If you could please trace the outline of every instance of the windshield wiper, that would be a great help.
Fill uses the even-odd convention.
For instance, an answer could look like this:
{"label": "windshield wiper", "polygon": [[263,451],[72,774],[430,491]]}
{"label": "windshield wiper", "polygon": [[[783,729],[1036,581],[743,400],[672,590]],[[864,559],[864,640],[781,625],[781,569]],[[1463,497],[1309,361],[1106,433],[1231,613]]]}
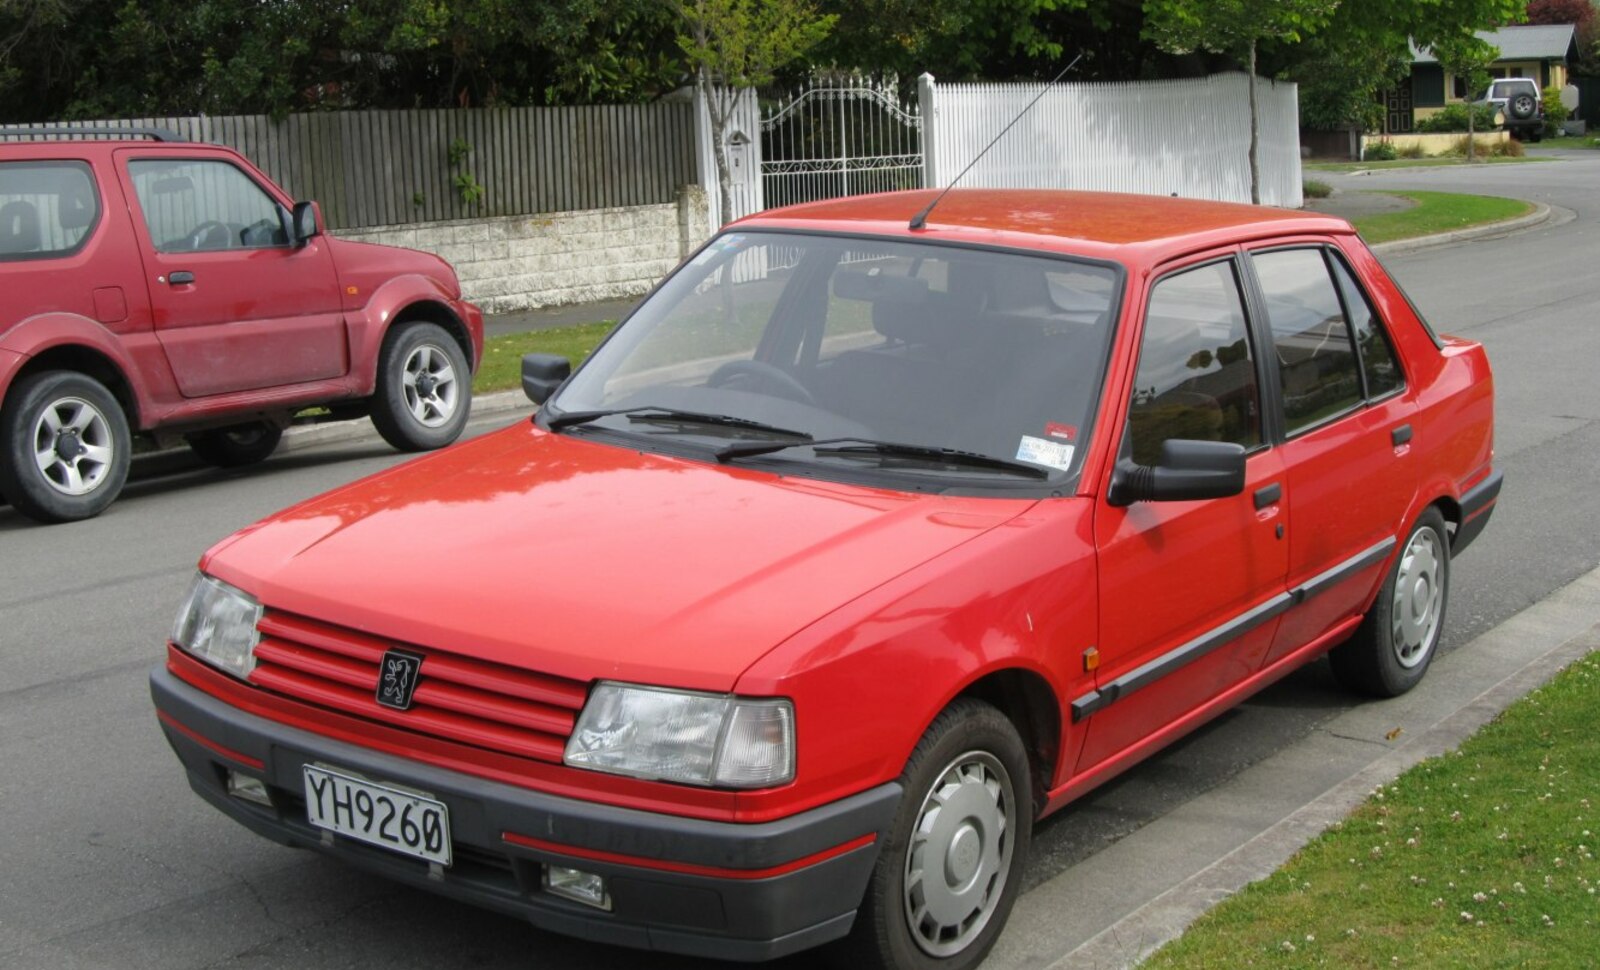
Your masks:
{"label": "windshield wiper", "polygon": [[628,408],[575,411],[565,412],[547,420],[546,425],[551,431],[584,424],[607,416],[624,415],[632,421],[677,423],[736,428],[797,439],[797,443],[809,442],[812,436],[805,432],[778,427],[758,421],[730,415],[711,414],[651,405]]}
{"label": "windshield wiper", "polygon": [[938,464],[993,470],[1043,480],[1050,476],[1046,470],[1023,462],[961,450],[883,441],[858,437],[840,437],[790,442],[738,442],[717,450],[714,454],[719,462],[768,454],[796,447],[812,447],[815,454],[844,456],[869,455],[887,458],[906,458]]}

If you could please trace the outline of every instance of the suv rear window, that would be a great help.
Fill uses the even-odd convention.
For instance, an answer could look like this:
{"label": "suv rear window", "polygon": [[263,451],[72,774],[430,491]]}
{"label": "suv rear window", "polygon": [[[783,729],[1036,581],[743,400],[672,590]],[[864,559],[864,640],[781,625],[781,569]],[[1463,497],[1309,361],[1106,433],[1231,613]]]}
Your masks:
{"label": "suv rear window", "polygon": [[88,165],[77,161],[27,161],[23,162],[0,162],[0,261],[13,261],[64,256],[77,251],[86,240],[99,215],[99,201]]}

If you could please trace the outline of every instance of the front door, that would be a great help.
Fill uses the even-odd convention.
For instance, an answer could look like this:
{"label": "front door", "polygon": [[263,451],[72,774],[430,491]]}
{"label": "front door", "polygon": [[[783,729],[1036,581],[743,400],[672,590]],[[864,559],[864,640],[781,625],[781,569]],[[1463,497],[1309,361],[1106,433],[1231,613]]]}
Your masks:
{"label": "front door", "polygon": [[1112,506],[1102,494],[1094,521],[1100,570],[1101,620],[1096,695],[1073,714],[1091,718],[1078,771],[1090,770],[1152,735],[1252,673],[1271,644],[1279,613],[1284,608],[1288,545],[1283,538],[1290,500],[1280,453],[1270,446],[1263,420],[1260,356],[1248,325],[1235,258],[1222,258],[1164,276],[1151,289],[1122,447],[1124,455],[1143,465],[1155,465],[1168,438],[1236,442],[1249,450],[1244,493],[1219,499]]}
{"label": "front door", "polygon": [[158,148],[119,151],[119,168],[128,196],[135,205],[155,328],[183,396],[193,398],[342,377],[348,370],[348,348],[334,263],[326,242],[320,236],[299,247],[289,241],[281,202],[223,151],[211,156],[163,157]]}

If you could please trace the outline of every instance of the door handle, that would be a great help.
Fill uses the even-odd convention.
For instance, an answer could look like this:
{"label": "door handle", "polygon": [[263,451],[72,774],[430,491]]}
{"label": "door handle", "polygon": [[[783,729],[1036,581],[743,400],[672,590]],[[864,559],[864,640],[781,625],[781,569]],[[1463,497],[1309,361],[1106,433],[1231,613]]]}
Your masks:
{"label": "door handle", "polygon": [[1394,447],[1399,447],[1407,443],[1412,439],[1413,433],[1412,427],[1408,424],[1404,424],[1395,428],[1391,431],[1391,440]]}
{"label": "door handle", "polygon": [[191,284],[195,283],[195,276],[192,271],[172,271],[168,276],[168,284],[174,286],[178,285]]}
{"label": "door handle", "polygon": [[1257,490],[1253,493],[1254,507],[1259,511],[1277,503],[1281,498],[1282,491],[1280,483],[1273,483]]}

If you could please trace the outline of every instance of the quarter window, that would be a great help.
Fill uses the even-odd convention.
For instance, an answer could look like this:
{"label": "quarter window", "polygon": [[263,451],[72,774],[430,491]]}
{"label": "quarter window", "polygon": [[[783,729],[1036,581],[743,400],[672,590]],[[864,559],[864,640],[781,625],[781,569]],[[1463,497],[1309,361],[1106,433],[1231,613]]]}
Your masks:
{"label": "quarter window", "polygon": [[1370,400],[1383,397],[1403,387],[1404,380],[1388,337],[1370,303],[1341,260],[1334,259],[1333,266],[1352,326],[1366,383],[1366,395]]}
{"label": "quarter window", "polygon": [[1349,327],[1322,252],[1313,248],[1252,254],[1252,258],[1263,293],[1278,363],[1286,432],[1291,435],[1359,405],[1363,399],[1362,381]]}
{"label": "quarter window", "polygon": [[87,164],[74,161],[0,162],[0,261],[39,259],[70,254],[81,247],[98,218],[99,204],[91,173]]}
{"label": "quarter window", "polygon": [[1262,442],[1258,382],[1242,300],[1232,262],[1220,262],[1167,277],[1156,284],[1149,301],[1129,421],[1133,459],[1142,465],[1156,464],[1165,440],[1184,439],[1234,442],[1251,449]]}
{"label": "quarter window", "polygon": [[157,250],[164,253],[251,249],[286,246],[289,240],[281,206],[242,171],[227,162],[212,160],[139,159],[129,162],[128,170],[149,232]]}

